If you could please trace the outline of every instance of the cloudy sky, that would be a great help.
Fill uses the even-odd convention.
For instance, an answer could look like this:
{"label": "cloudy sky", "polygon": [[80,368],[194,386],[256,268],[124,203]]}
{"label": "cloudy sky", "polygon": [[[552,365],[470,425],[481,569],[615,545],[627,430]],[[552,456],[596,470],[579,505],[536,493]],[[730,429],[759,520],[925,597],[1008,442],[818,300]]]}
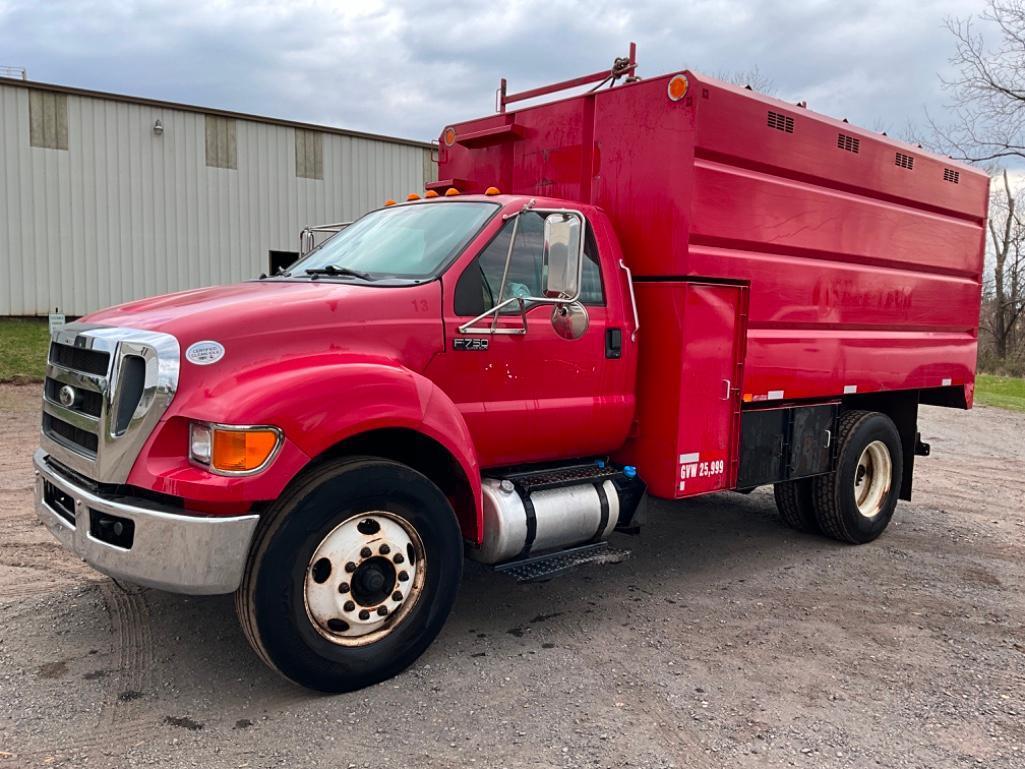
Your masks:
{"label": "cloudy sky", "polygon": [[633,0],[627,3],[602,0],[410,1],[232,2],[228,0],[0,0],[0,65],[26,66],[31,79],[422,139],[435,138],[444,123],[490,113],[499,77],[506,76],[513,91],[601,69],[636,40],[641,76],[685,68],[712,73],[758,70],[787,101],[806,100],[811,108],[872,128],[902,135],[910,122],[922,123],[925,108],[941,116],[944,102],[938,75],[946,69],[953,42],[943,25],[945,17],[974,15],[982,6],[975,0],[746,0]]}

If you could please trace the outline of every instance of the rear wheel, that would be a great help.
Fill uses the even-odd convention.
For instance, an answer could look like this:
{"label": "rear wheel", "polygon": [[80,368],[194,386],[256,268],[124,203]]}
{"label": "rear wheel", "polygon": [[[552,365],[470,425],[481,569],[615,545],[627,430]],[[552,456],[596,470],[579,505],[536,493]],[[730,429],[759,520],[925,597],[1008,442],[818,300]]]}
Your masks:
{"label": "rear wheel", "polygon": [[901,485],[903,461],[901,441],[895,425],[889,417],[878,412],[852,411],[842,415],[839,422],[837,467],[833,473],[816,477],[813,484],[813,501],[817,523],[824,534],[840,541],[856,544],[862,544],[876,539],[889,524],[896,506]]}
{"label": "rear wheel", "polygon": [[440,630],[454,601],[462,570],[462,540],[456,518],[445,496],[428,478],[403,465],[376,458],[353,458],[327,463],[300,481],[267,515],[260,528],[236,600],[237,613],[249,642],[267,664],[299,685],[327,692],[349,691],[381,681],[409,666],[428,646]]}
{"label": "rear wheel", "polygon": [[797,530],[810,533],[818,533],[819,529],[814,510],[812,495],[812,478],[801,479],[781,482],[774,485],[774,496],[780,519],[787,525]]}

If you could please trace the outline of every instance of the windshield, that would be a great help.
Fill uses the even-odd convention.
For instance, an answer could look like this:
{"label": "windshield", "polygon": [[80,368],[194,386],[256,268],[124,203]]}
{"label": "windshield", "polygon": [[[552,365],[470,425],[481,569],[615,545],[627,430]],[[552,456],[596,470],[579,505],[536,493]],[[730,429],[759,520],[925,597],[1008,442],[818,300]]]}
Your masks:
{"label": "windshield", "polygon": [[397,206],[371,212],[332,237],[288,270],[292,278],[321,275],[369,280],[395,278],[412,279],[435,277],[450,260],[482,227],[499,206],[489,202],[446,202]]}

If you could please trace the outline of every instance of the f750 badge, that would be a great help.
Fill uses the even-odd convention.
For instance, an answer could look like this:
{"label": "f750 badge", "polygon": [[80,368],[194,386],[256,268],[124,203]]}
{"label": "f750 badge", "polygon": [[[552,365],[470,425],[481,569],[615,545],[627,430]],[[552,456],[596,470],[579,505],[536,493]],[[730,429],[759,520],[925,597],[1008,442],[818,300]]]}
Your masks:
{"label": "f750 badge", "polygon": [[489,339],[485,338],[455,338],[453,341],[453,349],[456,351],[486,351],[489,346]]}

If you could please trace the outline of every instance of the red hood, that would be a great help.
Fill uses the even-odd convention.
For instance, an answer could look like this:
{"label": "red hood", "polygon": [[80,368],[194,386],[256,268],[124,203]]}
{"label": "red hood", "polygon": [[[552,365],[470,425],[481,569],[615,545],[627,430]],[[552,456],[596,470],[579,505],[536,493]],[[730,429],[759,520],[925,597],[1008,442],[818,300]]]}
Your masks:
{"label": "red hood", "polygon": [[83,318],[83,322],[165,332],[176,337],[183,353],[194,342],[204,340],[219,341],[226,349],[225,361],[278,359],[333,350],[361,350],[389,356],[416,370],[425,365],[423,343],[431,338],[430,347],[443,348],[440,283],[436,281],[415,286],[379,287],[327,281],[282,281],[270,280],[193,290],[136,301],[97,312]]}
{"label": "red hood", "polygon": [[210,287],[158,296],[127,303],[93,313],[82,320],[101,324],[163,331],[180,337],[203,336],[227,323],[245,328],[253,324],[264,325],[283,315],[298,316],[334,314],[342,303],[351,311],[380,299],[383,289],[334,283],[307,282],[251,281],[233,285]]}

